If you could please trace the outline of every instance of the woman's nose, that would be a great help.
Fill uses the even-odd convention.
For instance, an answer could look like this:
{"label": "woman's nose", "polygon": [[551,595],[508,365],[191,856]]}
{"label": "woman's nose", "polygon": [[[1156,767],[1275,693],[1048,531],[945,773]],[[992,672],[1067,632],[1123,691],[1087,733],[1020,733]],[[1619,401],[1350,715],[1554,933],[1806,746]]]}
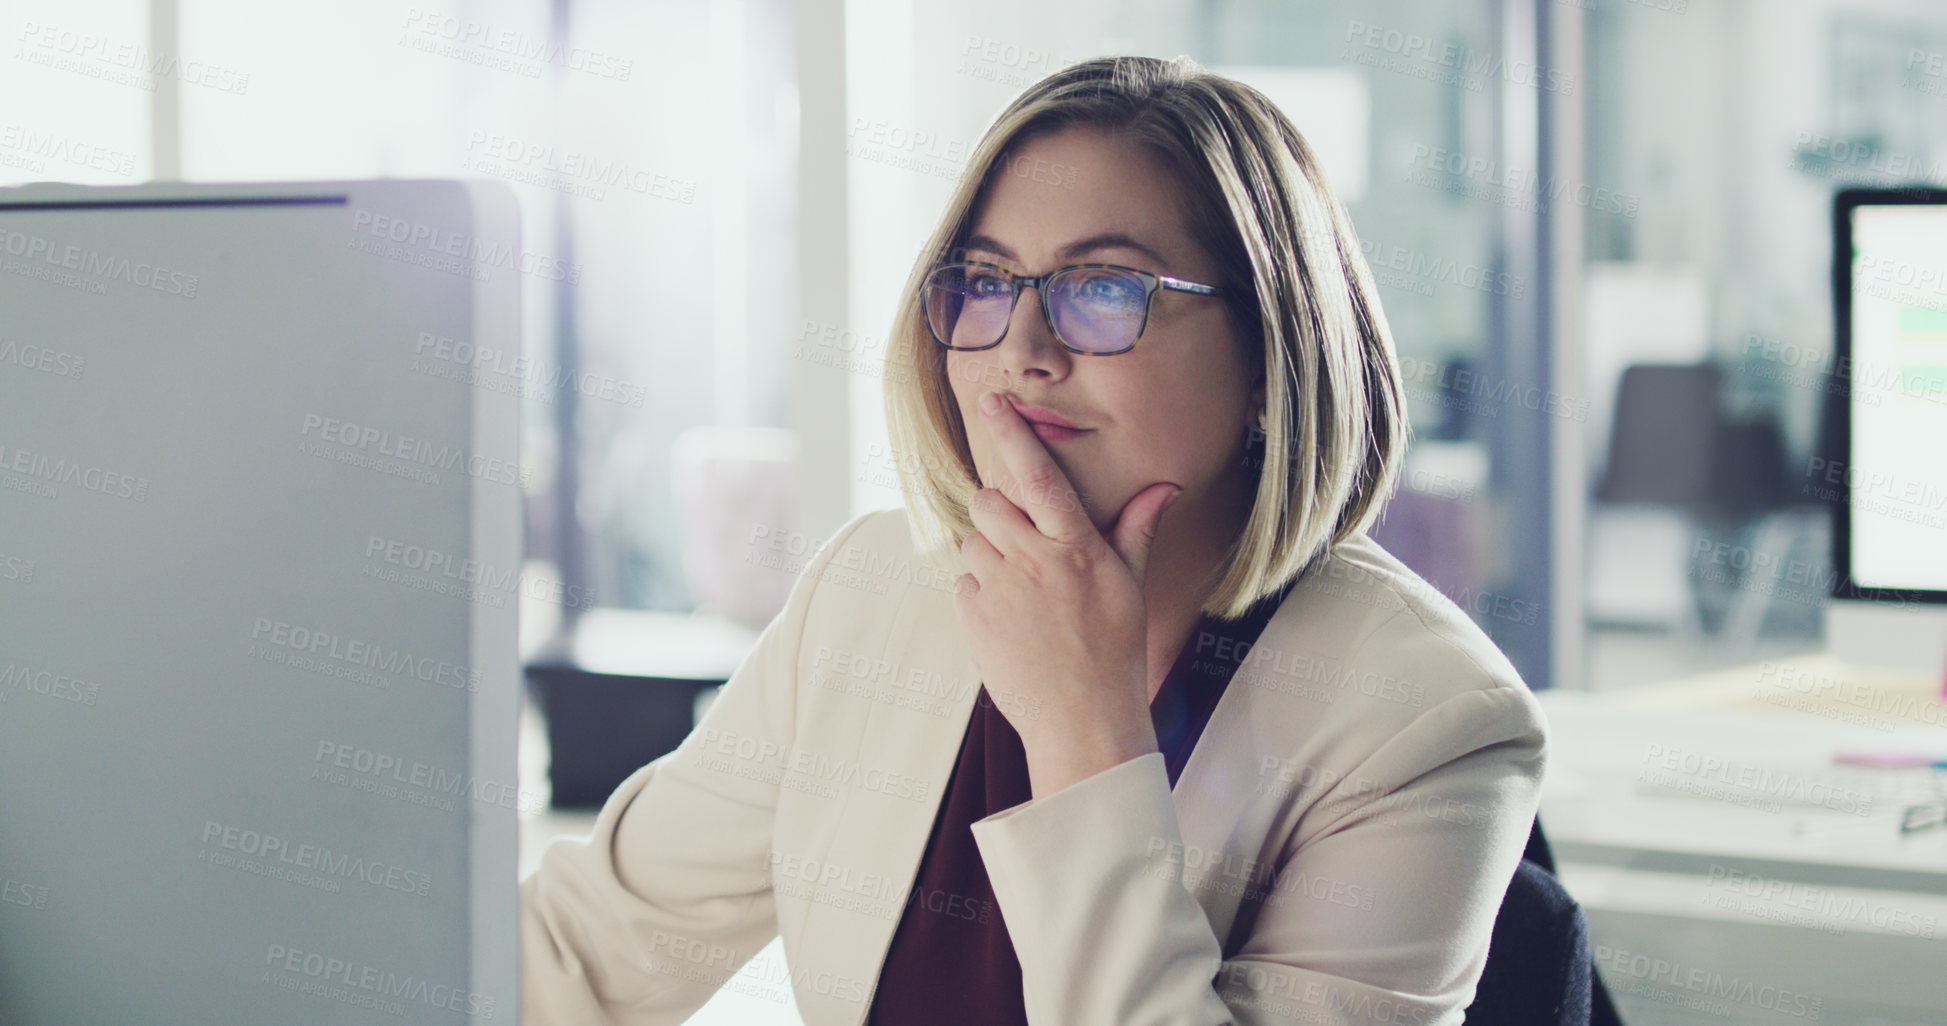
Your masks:
{"label": "woman's nose", "polygon": [[1046,314],[1040,287],[1033,285],[1023,285],[1011,315],[1009,327],[1000,347],[1003,351],[1027,349],[1033,355],[1051,352],[1065,355]]}

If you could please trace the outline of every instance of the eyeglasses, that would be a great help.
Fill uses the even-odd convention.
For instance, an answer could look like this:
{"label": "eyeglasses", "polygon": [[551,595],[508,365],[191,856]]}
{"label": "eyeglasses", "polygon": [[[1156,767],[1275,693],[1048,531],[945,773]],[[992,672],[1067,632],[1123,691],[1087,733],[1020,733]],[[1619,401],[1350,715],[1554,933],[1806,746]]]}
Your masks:
{"label": "eyeglasses", "polygon": [[987,262],[964,262],[939,265],[927,274],[920,291],[926,321],[937,342],[951,350],[974,351],[992,348],[1004,338],[1022,288],[1033,287],[1040,293],[1043,314],[1053,334],[1067,351],[1089,355],[1113,355],[1131,350],[1144,329],[1154,295],[1160,288],[1206,295],[1222,295],[1220,288],[1106,263],[1067,266],[1040,276],[1020,276]]}

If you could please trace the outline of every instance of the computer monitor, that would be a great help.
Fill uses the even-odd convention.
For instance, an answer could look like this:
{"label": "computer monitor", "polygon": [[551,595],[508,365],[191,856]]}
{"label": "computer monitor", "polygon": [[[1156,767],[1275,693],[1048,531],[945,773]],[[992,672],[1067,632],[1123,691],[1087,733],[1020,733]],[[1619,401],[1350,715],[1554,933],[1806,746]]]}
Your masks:
{"label": "computer monitor", "polygon": [[0,190],[0,941],[0,1023],[455,1023],[514,1020],[517,1001],[516,622],[521,512],[518,428],[519,281],[552,266],[520,250],[516,202],[506,187],[431,180],[215,185],[160,183],[115,188],[39,185]]}
{"label": "computer monitor", "polygon": [[1834,204],[1834,370],[1827,417],[1834,429],[1829,447],[1812,465],[1814,483],[1835,491],[1833,596],[1827,613],[1828,645],[1847,663],[1947,673],[1947,188],[1852,188],[1837,192]]}

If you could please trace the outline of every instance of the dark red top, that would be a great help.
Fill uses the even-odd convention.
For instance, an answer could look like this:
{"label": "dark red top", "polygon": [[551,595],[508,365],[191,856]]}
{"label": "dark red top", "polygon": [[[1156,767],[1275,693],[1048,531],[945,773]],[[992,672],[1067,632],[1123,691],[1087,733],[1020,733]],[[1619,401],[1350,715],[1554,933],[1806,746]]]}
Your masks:
{"label": "dark red top", "polygon": [[[971,830],[973,822],[1031,800],[1032,792],[1024,749],[1017,733],[981,686],[911,892],[890,945],[867,1018],[867,1026],[954,1026],[1026,1026],[1021,968]],[[1291,588],[1289,583],[1232,622],[1204,615],[1150,704],[1153,722],[1172,788],[1240,661]]]}

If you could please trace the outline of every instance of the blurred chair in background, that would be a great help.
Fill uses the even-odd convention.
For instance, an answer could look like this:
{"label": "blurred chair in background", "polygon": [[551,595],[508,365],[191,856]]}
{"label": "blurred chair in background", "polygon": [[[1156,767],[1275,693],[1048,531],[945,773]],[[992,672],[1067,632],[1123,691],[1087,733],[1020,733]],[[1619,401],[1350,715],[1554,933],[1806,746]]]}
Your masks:
{"label": "blurred chair in background", "polygon": [[[1765,610],[1777,594],[1761,576],[1773,568],[1794,536],[1793,521],[1779,516],[1789,505],[1784,439],[1774,417],[1730,419],[1719,400],[1724,374],[1716,363],[1636,365],[1626,368],[1618,385],[1608,456],[1590,517],[1589,615],[1600,623],[1663,627],[1692,637],[1703,633],[1704,582],[1723,584],[1731,590],[1724,623],[1739,641],[1754,641]],[[1756,521],[1761,526],[1754,538],[1744,529]]]}
{"label": "blurred chair in background", "polygon": [[600,607],[580,614],[571,629],[528,660],[526,677],[547,725],[551,804],[558,808],[597,808],[629,773],[676,747],[691,732],[716,692],[748,655],[763,627],[782,609],[791,588],[819,541],[791,528],[786,519],[791,469],[796,457],[796,435],[785,429],[699,427],[684,431],[674,444],[672,476],[684,543],[684,572],[695,609],[686,613]]}
{"label": "blurred chair in background", "polygon": [[[687,429],[675,439],[672,455],[672,481],[683,543],[683,571],[696,613],[720,616],[760,630],[782,609],[796,575],[766,564],[766,555],[777,555],[801,563],[808,560],[808,547],[823,539],[806,539],[788,523],[791,474],[799,449],[795,432],[786,429],[710,426]],[[780,537],[788,544],[774,550],[769,542]]]}

